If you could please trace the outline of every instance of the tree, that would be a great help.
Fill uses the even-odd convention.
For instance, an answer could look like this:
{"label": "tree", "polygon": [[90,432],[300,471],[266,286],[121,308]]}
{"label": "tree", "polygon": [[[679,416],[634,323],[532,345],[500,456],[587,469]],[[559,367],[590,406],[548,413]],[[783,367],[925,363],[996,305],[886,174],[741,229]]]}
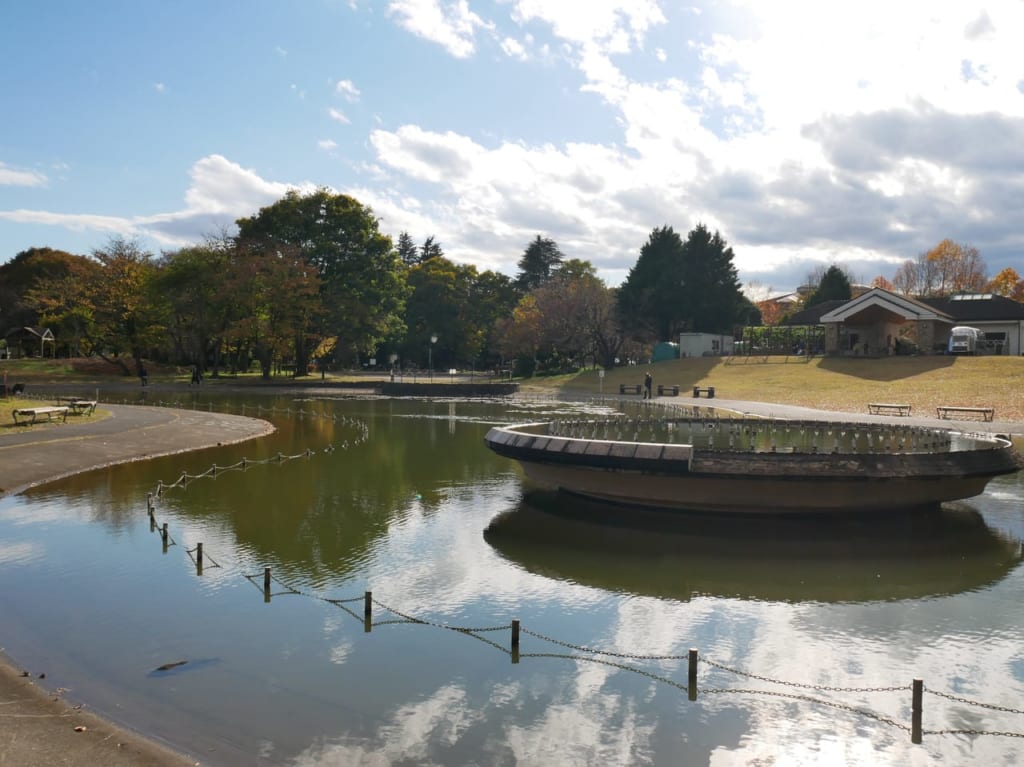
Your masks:
{"label": "tree", "polygon": [[[589,357],[611,367],[624,341],[615,313],[615,296],[594,273],[591,267],[571,270],[554,277],[522,298],[514,310],[511,320],[503,324],[501,346],[506,355],[530,359],[528,368],[545,367],[563,369],[584,365]],[[585,262],[579,262],[577,266],[590,266]]]}
{"label": "tree", "polygon": [[850,300],[852,296],[852,290],[850,280],[845,271],[833,264],[825,270],[816,289],[804,302],[805,309],[818,304],[833,300]]}
{"label": "tree", "polygon": [[225,236],[218,240],[210,238],[205,245],[195,246],[164,254],[157,262],[154,283],[157,290],[167,298],[170,309],[167,326],[174,352],[176,362],[199,365],[203,371],[212,357],[214,376],[218,371],[224,331],[230,318],[231,296],[225,287],[232,261],[233,242]]}
{"label": "tree", "polygon": [[895,290],[893,283],[882,275],[878,275],[873,278],[870,284],[871,288],[880,288],[891,292]]}
{"label": "tree", "polygon": [[8,262],[0,266],[0,340],[11,330],[29,326],[45,325],[53,330],[58,343],[62,344],[70,340],[71,326],[63,327],[61,317],[70,316],[63,308],[55,312],[50,310],[61,303],[58,294],[64,291],[64,282],[69,275],[82,273],[92,263],[85,256],[75,255],[59,250],[44,247],[28,249],[20,252]]}
{"label": "tree", "polygon": [[400,260],[405,266],[410,267],[418,263],[420,259],[419,252],[412,238],[407,231],[402,231],[399,236],[396,249]]}
{"label": "tree", "polygon": [[294,354],[297,372],[304,375],[312,349],[320,345],[316,335],[337,337],[337,349],[353,354],[373,351],[380,341],[401,331],[406,286],[398,255],[387,236],[381,233],[372,210],[351,197],[320,189],[306,196],[292,190],[276,203],[260,210],[255,216],[238,220],[238,242],[250,251],[254,248],[272,248],[276,245],[295,247],[318,278],[320,304],[324,314],[310,313],[320,318],[320,326],[296,332]]}
{"label": "tree", "polygon": [[232,296],[233,315],[225,331],[225,341],[237,351],[249,353],[259,362],[263,379],[271,376],[275,362],[280,362],[286,355],[286,350],[302,345],[308,348],[313,344],[309,338],[296,340],[296,334],[304,332],[315,324],[311,313],[318,310],[319,280],[308,264],[300,248],[293,246],[268,247],[266,243],[249,240],[246,244],[233,249],[224,289]]}
{"label": "tree", "polygon": [[649,342],[673,338],[683,331],[706,332],[730,331],[735,323],[743,321],[751,305],[743,296],[733,260],[733,251],[717,231],[713,234],[701,223],[688,234],[685,244],[670,226],[655,228],[641,249],[639,258],[618,293],[619,314],[624,327],[635,339]]}
{"label": "tree", "polygon": [[159,346],[166,331],[167,304],[163,296],[152,287],[155,269],[151,253],[142,250],[136,242],[117,237],[110,240],[105,248],[93,250],[93,257],[101,267],[92,273],[92,278],[85,286],[84,299],[91,308],[91,316],[86,335],[95,353],[120,367],[125,375],[133,374],[120,355],[127,353],[134,359],[137,371],[145,353]]}
{"label": "tree", "polygon": [[1019,301],[1024,300],[1024,281],[1013,267],[1007,267],[1001,271],[992,279],[986,287],[986,291],[999,295],[1012,298]]}
{"label": "tree", "polygon": [[893,290],[898,293],[905,296],[910,296],[917,295],[921,292],[920,288],[922,281],[920,274],[919,264],[911,260],[906,260],[897,270],[892,281]]}
{"label": "tree", "polygon": [[926,286],[927,295],[940,297],[958,293],[973,292],[980,292],[986,283],[985,266],[979,251],[971,246],[958,244],[949,239],[945,239],[923,257],[934,270],[930,273],[931,278]]}
{"label": "tree", "polygon": [[444,253],[440,245],[436,243],[433,235],[427,237],[420,249],[420,263],[435,258],[443,257]]}
{"label": "tree", "polygon": [[544,284],[563,261],[563,255],[554,240],[538,235],[528,246],[517,264],[519,271],[515,281],[517,290],[524,294]]}

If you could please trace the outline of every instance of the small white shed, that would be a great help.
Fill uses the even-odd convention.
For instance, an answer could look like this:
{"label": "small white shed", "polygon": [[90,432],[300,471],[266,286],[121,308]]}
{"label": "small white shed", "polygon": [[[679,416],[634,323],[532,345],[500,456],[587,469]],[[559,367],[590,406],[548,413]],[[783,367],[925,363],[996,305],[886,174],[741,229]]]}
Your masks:
{"label": "small white shed", "polygon": [[680,334],[679,341],[680,357],[732,355],[733,350],[733,340],[732,335],[689,332]]}

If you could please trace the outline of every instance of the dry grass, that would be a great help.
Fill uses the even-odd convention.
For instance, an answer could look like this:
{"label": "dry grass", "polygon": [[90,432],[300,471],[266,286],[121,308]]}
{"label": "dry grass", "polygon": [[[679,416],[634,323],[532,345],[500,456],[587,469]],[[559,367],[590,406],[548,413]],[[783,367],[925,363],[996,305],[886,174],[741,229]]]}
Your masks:
{"label": "dry grass", "polygon": [[655,385],[680,385],[682,396],[687,396],[694,386],[715,386],[717,395],[723,398],[797,405],[835,411],[864,412],[869,401],[912,404],[915,415],[933,415],[939,405],[995,407],[996,420],[1024,421],[1024,357],[974,357],[930,356],[926,357],[897,357],[880,359],[771,357],[691,358],[656,363],[648,366],[618,368],[606,372],[602,387],[597,371],[587,371],[572,377],[536,381],[537,386],[581,393],[618,393],[619,383],[641,383],[645,371],[651,370]]}

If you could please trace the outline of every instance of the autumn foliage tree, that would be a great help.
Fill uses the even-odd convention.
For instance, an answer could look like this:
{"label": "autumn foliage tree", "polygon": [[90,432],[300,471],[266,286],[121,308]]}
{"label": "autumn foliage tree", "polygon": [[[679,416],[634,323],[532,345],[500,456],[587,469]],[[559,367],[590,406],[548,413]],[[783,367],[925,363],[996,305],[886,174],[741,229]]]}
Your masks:
{"label": "autumn foliage tree", "polygon": [[986,291],[999,295],[1011,298],[1018,301],[1024,301],[1024,282],[1016,270],[1011,267],[1007,267],[1001,271],[990,281],[986,287]]}

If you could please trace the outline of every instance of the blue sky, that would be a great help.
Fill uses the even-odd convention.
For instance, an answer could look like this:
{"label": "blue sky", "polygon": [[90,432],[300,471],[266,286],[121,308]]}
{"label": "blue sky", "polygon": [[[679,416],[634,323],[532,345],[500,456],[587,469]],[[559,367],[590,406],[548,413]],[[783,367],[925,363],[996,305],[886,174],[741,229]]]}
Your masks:
{"label": "blue sky", "polygon": [[88,2],[8,3],[0,27],[5,63],[0,80],[0,263],[26,248],[47,246],[85,254],[122,235],[155,252],[202,241],[294,189],[332,188],[372,207],[388,235],[408,231],[418,243],[433,235],[451,259],[513,274],[522,251],[538,233],[556,240],[567,257],[591,260],[610,285],[621,284],[652,228],[667,224],[684,234],[700,221],[720,231],[734,249],[741,279],[753,294],[790,290],[821,265],[842,264],[860,281],[894,274],[898,266],[947,238],[979,248],[992,276],[1009,265],[1024,274],[1024,58],[1019,52],[1024,6],[1022,0],[834,3],[827,0],[700,0],[301,0],[95,0]]}

